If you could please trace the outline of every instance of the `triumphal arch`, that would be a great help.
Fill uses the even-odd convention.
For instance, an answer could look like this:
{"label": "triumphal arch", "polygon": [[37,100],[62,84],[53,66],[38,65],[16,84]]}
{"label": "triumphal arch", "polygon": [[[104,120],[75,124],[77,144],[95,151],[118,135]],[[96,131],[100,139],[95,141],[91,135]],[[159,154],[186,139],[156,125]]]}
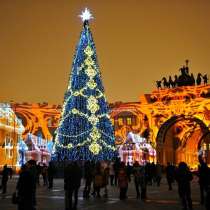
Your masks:
{"label": "triumphal arch", "polygon": [[171,88],[156,89],[151,93],[140,96],[139,102],[133,103],[121,103],[119,102],[111,105],[112,110],[111,115],[115,129],[116,144],[122,144],[125,140],[128,132],[132,131],[146,137],[156,149],[157,153],[157,161],[165,165],[168,161],[176,164],[181,161],[187,162],[191,167],[195,167],[198,163],[198,154],[203,155],[207,160],[210,163],[208,152],[210,148],[210,85],[201,85],[197,86],[186,86]]}

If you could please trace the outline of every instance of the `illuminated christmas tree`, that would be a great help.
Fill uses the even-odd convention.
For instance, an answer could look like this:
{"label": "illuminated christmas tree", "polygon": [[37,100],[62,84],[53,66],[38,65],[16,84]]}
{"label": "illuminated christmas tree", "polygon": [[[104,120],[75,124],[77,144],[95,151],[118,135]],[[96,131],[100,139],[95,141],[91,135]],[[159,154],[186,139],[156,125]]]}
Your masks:
{"label": "illuminated christmas tree", "polygon": [[86,9],[80,16],[83,21],[83,30],[82,30],[73,63],[68,88],[65,94],[63,108],[60,123],[57,131],[55,143],[56,152],[58,159],[62,159],[66,158],[69,160],[111,160],[115,155],[114,137],[113,128],[108,112],[109,110],[105,96],[98,64],[95,46],[88,22],[92,17],[88,9]]}

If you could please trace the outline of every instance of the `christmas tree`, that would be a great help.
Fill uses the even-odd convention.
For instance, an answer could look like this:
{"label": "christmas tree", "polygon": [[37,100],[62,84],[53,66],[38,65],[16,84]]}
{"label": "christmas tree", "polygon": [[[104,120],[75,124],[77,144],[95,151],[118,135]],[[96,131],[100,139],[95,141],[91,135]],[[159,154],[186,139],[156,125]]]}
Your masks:
{"label": "christmas tree", "polygon": [[115,155],[114,137],[113,128],[108,112],[109,111],[106,99],[104,94],[104,90],[101,79],[101,76],[97,59],[96,50],[92,35],[90,29],[88,20],[92,18],[92,16],[87,8],[80,16],[83,20],[83,29],[80,36],[72,66],[72,69],[67,90],[64,97],[64,102],[59,126],[56,132],[55,147],[57,156],[60,160],[66,158],[69,160],[111,160]]}

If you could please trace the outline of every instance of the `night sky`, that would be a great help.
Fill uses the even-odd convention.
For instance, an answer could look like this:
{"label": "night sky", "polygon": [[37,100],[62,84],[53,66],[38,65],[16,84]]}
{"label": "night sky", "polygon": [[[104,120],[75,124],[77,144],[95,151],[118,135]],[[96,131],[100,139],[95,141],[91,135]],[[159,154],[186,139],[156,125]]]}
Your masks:
{"label": "night sky", "polygon": [[82,28],[82,22],[78,16],[86,6],[90,9],[94,17],[90,23],[96,46],[99,63],[106,94],[109,102],[122,101],[138,101],[141,94],[150,93],[155,87],[155,81],[163,77],[180,73],[178,69],[184,64],[185,58],[190,60],[189,66],[191,72],[197,74],[198,72],[210,74],[210,0],[91,0],[87,1],[75,0],[0,0],[0,101],[4,102],[12,100],[18,102],[47,102],[57,104],[62,103],[65,90],[66,90],[76,45]]}

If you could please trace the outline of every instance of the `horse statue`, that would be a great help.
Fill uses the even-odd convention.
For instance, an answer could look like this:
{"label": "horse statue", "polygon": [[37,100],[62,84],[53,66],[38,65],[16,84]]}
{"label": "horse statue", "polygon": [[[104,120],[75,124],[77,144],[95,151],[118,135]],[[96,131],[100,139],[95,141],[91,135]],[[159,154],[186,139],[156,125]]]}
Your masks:
{"label": "horse statue", "polygon": [[192,72],[190,76],[191,76],[192,85],[194,86],[195,84],[195,79],[193,74]]}
{"label": "horse statue", "polygon": [[201,84],[202,77],[201,73],[198,73],[196,81],[196,84],[199,85]]}
{"label": "horse statue", "polygon": [[156,81],[156,87],[159,89],[161,89],[162,85],[161,87],[161,81]]}
{"label": "horse statue", "polygon": [[208,78],[207,74],[206,74],[202,76],[204,84],[205,85],[209,84],[208,83]]}
{"label": "horse statue", "polygon": [[174,75],[174,84],[176,88],[178,85],[178,76],[176,75]]}
{"label": "horse statue", "polygon": [[164,88],[170,88],[170,85],[166,78],[167,77],[163,77],[162,79]]}
{"label": "horse statue", "polygon": [[172,89],[173,88],[176,86],[175,81],[173,81],[171,76],[169,76],[169,82],[168,80],[169,86],[170,88],[170,85]]}

